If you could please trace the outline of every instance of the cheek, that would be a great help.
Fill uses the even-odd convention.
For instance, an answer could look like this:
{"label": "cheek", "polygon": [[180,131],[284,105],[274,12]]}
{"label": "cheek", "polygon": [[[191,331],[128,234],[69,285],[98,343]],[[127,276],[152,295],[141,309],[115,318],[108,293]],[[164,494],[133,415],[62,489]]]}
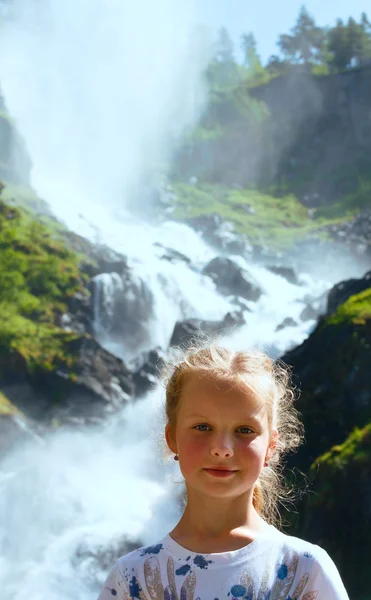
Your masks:
{"label": "cheek", "polygon": [[266,445],[261,438],[256,438],[249,442],[242,440],[238,442],[236,449],[238,453],[240,460],[253,461],[257,464],[264,462],[266,451]]}
{"label": "cheek", "polygon": [[187,435],[188,434],[178,437],[178,450],[180,457],[182,469],[183,472],[187,471],[203,462],[208,447],[206,437]]}

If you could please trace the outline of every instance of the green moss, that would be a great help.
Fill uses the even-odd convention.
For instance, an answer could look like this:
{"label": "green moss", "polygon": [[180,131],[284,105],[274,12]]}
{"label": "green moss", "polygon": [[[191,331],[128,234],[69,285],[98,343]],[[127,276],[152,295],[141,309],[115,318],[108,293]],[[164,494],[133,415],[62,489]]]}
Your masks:
{"label": "green moss", "polygon": [[[319,471],[321,472],[321,478],[325,481],[329,478],[326,487],[329,492],[332,488],[331,479],[335,476],[346,477],[347,471],[352,470],[358,466],[366,465],[371,469],[371,422],[362,429],[355,428],[343,444],[333,446],[331,450],[321,456],[311,467],[311,474],[314,475]],[[314,502],[317,503],[322,503],[321,490]]]}
{"label": "green moss", "polygon": [[368,322],[371,322],[371,288],[369,288],[360,293],[350,297],[347,301],[338,308],[336,312],[327,319],[324,326],[329,325],[349,324],[360,325],[364,325]]}
{"label": "green moss", "polygon": [[369,559],[371,551],[371,529],[369,501],[371,474],[371,422],[361,429],[355,428],[342,444],[334,446],[315,461],[309,472],[314,482],[314,493],[310,495],[305,512],[305,520],[307,527],[306,535],[314,541],[319,541],[336,562],[344,578],[349,595],[353,598],[363,598],[369,589]]}
{"label": "green moss", "polygon": [[57,317],[67,310],[68,299],[83,288],[84,281],[79,271],[79,256],[70,251],[56,229],[51,228],[35,219],[29,211],[11,206],[0,199],[0,354],[7,355],[14,352],[24,360],[30,374],[38,370],[50,371],[61,367],[72,368],[74,363],[74,354],[70,352],[70,346],[80,335],[64,331],[56,325]]}
{"label": "green moss", "polygon": [[309,217],[307,210],[293,195],[289,194],[278,197],[250,189],[235,189],[217,184],[203,182],[195,186],[190,184],[175,182],[173,186],[177,200],[173,214],[175,218],[185,220],[204,215],[217,214],[234,224],[236,231],[247,235],[251,243],[266,244],[273,248],[283,249],[300,239],[306,234],[318,231],[319,237],[324,237],[326,233],[320,231],[329,220],[319,218],[314,220]]}

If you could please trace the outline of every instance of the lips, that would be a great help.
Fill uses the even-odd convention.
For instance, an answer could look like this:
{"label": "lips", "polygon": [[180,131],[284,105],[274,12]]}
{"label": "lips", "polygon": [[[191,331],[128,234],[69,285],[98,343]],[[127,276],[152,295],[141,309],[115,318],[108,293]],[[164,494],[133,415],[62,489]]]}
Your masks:
{"label": "lips", "polygon": [[204,471],[205,471],[209,474],[215,477],[227,477],[237,472],[237,470],[229,469],[228,469],[224,467],[214,467],[210,468],[205,468]]}

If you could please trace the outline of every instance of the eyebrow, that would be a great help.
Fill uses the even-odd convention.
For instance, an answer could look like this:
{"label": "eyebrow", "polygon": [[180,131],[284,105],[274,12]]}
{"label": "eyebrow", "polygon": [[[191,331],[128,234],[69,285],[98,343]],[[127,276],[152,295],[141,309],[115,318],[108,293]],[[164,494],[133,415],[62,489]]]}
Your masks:
{"label": "eyebrow", "polygon": [[[241,419],[239,419],[240,424],[241,423],[246,422],[252,422],[257,424],[261,424],[262,422],[259,418],[252,416],[245,416]],[[197,419],[198,419],[202,421],[209,421],[210,418],[203,415],[197,414],[192,414],[190,415],[185,418],[190,420]]]}

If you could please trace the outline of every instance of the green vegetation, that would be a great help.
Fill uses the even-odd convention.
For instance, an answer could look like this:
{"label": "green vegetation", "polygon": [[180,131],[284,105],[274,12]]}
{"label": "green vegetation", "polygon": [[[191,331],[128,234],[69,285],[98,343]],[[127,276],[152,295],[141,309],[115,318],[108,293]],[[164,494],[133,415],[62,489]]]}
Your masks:
{"label": "green vegetation", "polygon": [[300,10],[295,24],[288,34],[281,34],[276,42],[281,55],[272,55],[264,66],[258,53],[256,40],[251,32],[241,34],[241,47],[243,54],[242,65],[236,61],[233,41],[225,27],[221,28],[214,46],[214,55],[206,73],[208,81],[212,90],[221,90],[232,89],[242,81],[247,82],[251,86],[260,85],[279,75],[289,72],[301,66],[318,76],[339,72],[366,64],[371,58],[371,24],[364,12],[358,22],[351,16],[346,23],[339,18],[334,26],[319,27],[304,5]]}
{"label": "green vegetation", "polygon": [[70,251],[56,230],[37,220],[26,210],[9,205],[0,199],[0,312],[1,316],[0,333],[0,355],[12,352],[24,361],[29,372],[34,372],[39,369],[50,371],[62,366],[73,368],[74,356],[68,349],[69,345],[80,336],[63,330],[56,326],[57,317],[67,310],[66,302],[78,291],[82,290],[83,280],[79,270],[79,257]]}
{"label": "green vegetation", "polygon": [[345,478],[358,467],[366,466],[370,471],[371,467],[371,422],[362,429],[355,428],[343,444],[333,446],[330,451],[322,455],[311,467],[310,471],[313,477],[319,472],[322,484],[317,496],[311,501],[315,504],[326,504],[330,509],[332,502],[336,503],[337,499],[333,485],[333,476]]}
{"label": "green vegetation", "polygon": [[302,237],[306,234],[315,232],[330,222],[335,222],[324,218],[310,219],[306,208],[292,195],[283,196],[278,198],[255,190],[241,189],[233,189],[222,185],[207,183],[201,183],[197,186],[183,183],[174,183],[173,187],[177,200],[173,214],[174,218],[185,220],[205,215],[217,214],[234,225],[236,232],[245,234],[252,243],[264,243],[278,249],[283,249]]}
{"label": "green vegetation", "polygon": [[371,323],[371,288],[352,296],[343,304],[337,309],[337,311],[326,320],[326,325],[354,324],[352,325],[364,325]]}
{"label": "green vegetation", "polygon": [[321,543],[331,555],[344,577],[349,595],[353,598],[364,598],[369,588],[369,559],[371,532],[369,513],[369,486],[371,475],[371,422],[361,429],[355,428],[341,445],[337,445],[317,459],[311,468],[310,475],[314,481],[315,491],[309,498],[306,517],[309,535],[321,540]]}

